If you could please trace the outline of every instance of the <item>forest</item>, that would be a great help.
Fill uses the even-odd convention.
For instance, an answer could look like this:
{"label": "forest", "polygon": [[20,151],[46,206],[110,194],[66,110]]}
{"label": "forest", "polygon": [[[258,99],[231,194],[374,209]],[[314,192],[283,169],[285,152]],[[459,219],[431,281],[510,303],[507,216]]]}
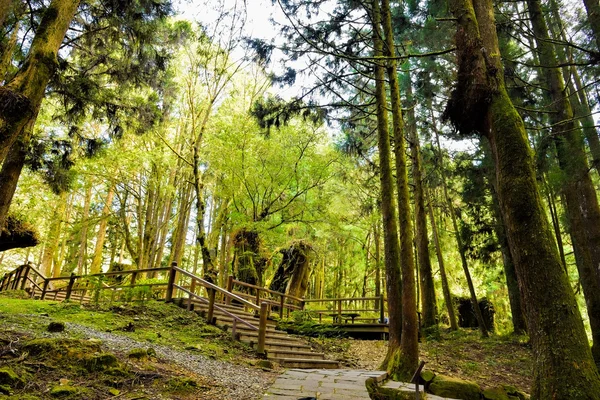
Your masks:
{"label": "forest", "polygon": [[[533,351],[531,399],[600,399],[600,136],[598,132],[600,40],[600,3],[596,0],[421,0],[394,1],[386,0],[210,0],[179,3],[161,0],[0,0],[0,275],[27,263],[50,277],[177,266],[224,288],[230,274],[240,281],[306,299],[384,296],[390,335],[382,367],[395,379],[408,381],[419,365],[419,340],[435,340],[440,331],[459,330],[458,301],[471,302],[482,340],[491,335],[526,335]],[[259,8],[272,13],[267,35],[251,24]],[[491,326],[478,305],[483,302],[496,312]],[[146,274],[145,282],[160,282],[165,276]]]}

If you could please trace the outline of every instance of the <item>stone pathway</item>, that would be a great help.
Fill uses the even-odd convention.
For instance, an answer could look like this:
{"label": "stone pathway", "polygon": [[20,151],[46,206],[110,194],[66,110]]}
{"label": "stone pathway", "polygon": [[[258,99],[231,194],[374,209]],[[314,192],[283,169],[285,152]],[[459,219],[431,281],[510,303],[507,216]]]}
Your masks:
{"label": "stone pathway", "polygon": [[372,377],[382,382],[387,376],[385,371],[309,369],[290,369],[279,377],[264,396],[262,400],[298,400],[306,397],[321,400],[370,400],[365,384],[367,379]]}

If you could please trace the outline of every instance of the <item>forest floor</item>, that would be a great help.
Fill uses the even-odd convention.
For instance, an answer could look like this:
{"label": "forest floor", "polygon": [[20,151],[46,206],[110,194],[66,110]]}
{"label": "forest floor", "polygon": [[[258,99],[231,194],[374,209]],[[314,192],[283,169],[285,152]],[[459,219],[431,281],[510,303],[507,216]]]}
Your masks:
{"label": "forest floor", "polygon": [[[420,359],[426,362],[424,369],[445,375],[477,382],[483,389],[509,384],[529,394],[532,381],[532,368],[531,351],[527,336],[503,336],[493,335],[489,338],[482,340],[478,330],[462,329],[455,332],[443,331],[437,339],[423,340],[419,343]],[[375,370],[379,369],[387,351],[387,341],[377,340],[328,339],[311,339],[312,345],[327,353],[328,357],[342,361],[344,368]]]}
{"label": "forest floor", "polygon": [[[96,307],[70,303],[44,302],[7,297],[0,292],[0,399],[7,395],[12,399],[55,399],[55,391],[73,391],[64,398],[107,399],[259,399],[282,370],[276,366],[266,369],[248,346],[234,341],[222,330],[204,323],[202,319],[175,306],[154,302],[139,304],[115,304]],[[524,338],[498,337],[483,340],[473,331],[442,333],[440,339],[420,343],[421,357],[427,362],[426,368],[442,374],[475,381],[484,387],[508,383],[528,393],[531,382],[530,352]],[[344,339],[309,339],[313,346],[327,353],[329,358],[341,360],[344,368],[377,370],[385,354],[387,342]],[[54,333],[46,331],[51,322],[62,322],[66,326],[64,332]],[[7,368],[17,374],[11,385],[5,382]]]}

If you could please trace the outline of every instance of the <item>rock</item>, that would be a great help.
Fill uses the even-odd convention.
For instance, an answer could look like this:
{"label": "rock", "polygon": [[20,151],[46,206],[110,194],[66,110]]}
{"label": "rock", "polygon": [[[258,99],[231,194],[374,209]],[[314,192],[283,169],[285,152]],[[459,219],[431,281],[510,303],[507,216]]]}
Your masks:
{"label": "rock", "polygon": [[0,385],[4,385],[10,388],[14,388],[23,386],[25,382],[21,377],[14,372],[11,368],[7,367],[0,368]]}
{"label": "rock", "polygon": [[121,394],[120,390],[114,388],[110,388],[112,389],[109,389],[109,393],[114,396],[117,396]]}
{"label": "rock", "polygon": [[506,391],[501,387],[498,387],[494,388],[484,389],[483,394],[484,399],[489,400],[511,400],[508,395]]}
{"label": "rock", "polygon": [[53,321],[48,325],[47,330],[49,332],[63,332],[65,329],[65,324],[62,322]]}
{"label": "rock", "polygon": [[148,357],[148,353],[146,349],[140,348],[135,348],[131,350],[130,350],[128,354],[128,358],[132,359],[136,359],[139,360],[144,359]]}
{"label": "rock", "polygon": [[257,362],[257,366],[264,369],[271,369],[273,368],[273,364],[271,361],[267,360],[260,360]]}
{"label": "rock", "polygon": [[530,396],[511,385],[503,385],[502,387],[508,395],[509,399],[514,400],[529,400]]}
{"label": "rock", "polygon": [[72,386],[64,385],[62,386],[57,386],[53,387],[50,391],[50,395],[54,397],[66,397],[77,393],[78,389]]}
{"label": "rock", "polygon": [[480,400],[481,394],[481,389],[476,383],[456,378],[439,375],[437,375],[429,385],[428,390],[433,394],[438,396],[464,400]]}
{"label": "rock", "polygon": [[428,385],[435,377],[436,376],[435,373],[429,370],[423,370],[420,375],[421,379],[422,382],[426,385]]}
{"label": "rock", "polygon": [[116,366],[118,363],[116,356],[110,353],[103,353],[83,359],[83,362],[86,369],[91,372],[102,371],[110,367]]}

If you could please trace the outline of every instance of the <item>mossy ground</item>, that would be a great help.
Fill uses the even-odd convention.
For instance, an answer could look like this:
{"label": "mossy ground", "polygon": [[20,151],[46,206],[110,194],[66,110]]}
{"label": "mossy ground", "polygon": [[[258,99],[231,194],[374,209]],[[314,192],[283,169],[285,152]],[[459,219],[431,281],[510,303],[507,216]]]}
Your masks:
{"label": "mossy ground", "polygon": [[[509,384],[529,394],[532,381],[532,362],[530,346],[526,336],[503,336],[493,335],[488,339],[482,340],[477,330],[460,330],[455,332],[441,332],[439,339],[422,340],[419,344],[420,358],[426,362],[425,369],[434,371],[439,374],[468,380],[476,382],[483,388],[489,388]],[[344,361],[346,367],[353,368],[377,370],[385,356],[387,349],[387,341],[369,341],[346,339],[313,339],[314,344],[320,344],[319,350],[329,353],[329,357]]]}
{"label": "mossy ground", "polygon": [[[205,324],[201,318],[176,306],[155,302],[147,302],[143,304],[113,304],[96,307],[72,303],[44,302],[11,297],[2,294],[0,301],[0,368],[9,368],[25,382],[8,388],[4,384],[0,394],[0,399],[7,395],[12,399],[52,399],[56,398],[77,399],[104,399],[116,397],[120,399],[215,399],[222,398],[220,385],[209,378],[197,375],[179,365],[156,357],[154,350],[148,351],[154,345],[168,346],[175,349],[244,365],[254,365],[257,360],[247,345],[232,341],[226,333],[215,327]],[[111,351],[97,339],[88,340],[74,330],[69,329],[59,334],[52,334],[45,331],[51,321],[74,323],[99,331],[125,336],[144,344],[145,357],[130,357],[127,352]]]}

